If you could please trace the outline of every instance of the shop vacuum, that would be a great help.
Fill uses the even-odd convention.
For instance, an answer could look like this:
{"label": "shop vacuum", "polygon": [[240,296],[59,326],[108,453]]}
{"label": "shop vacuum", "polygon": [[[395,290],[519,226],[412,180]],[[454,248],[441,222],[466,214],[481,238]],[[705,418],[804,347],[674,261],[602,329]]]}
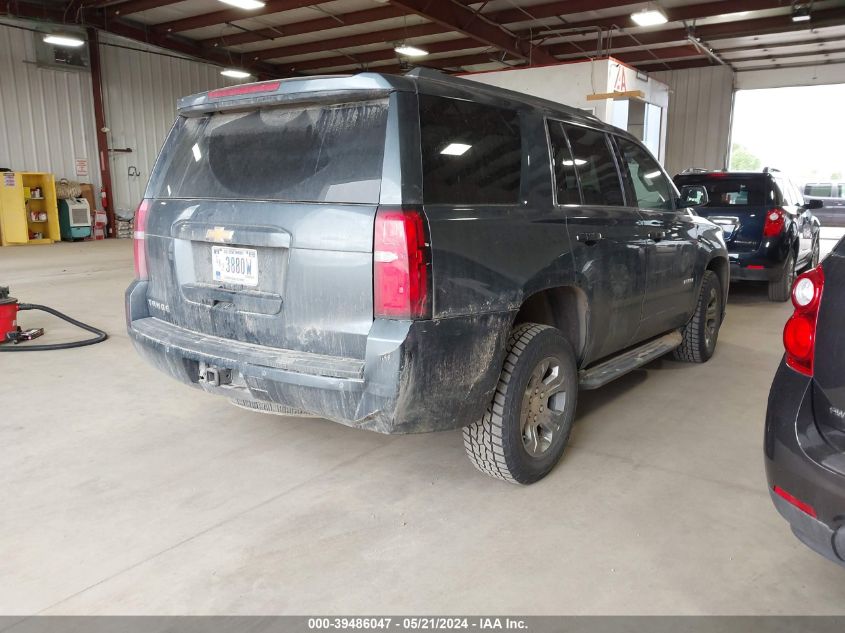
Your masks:
{"label": "shop vacuum", "polygon": [[[8,287],[0,287],[0,352],[27,351],[40,351],[66,349],[81,347],[105,341],[108,337],[104,331],[76,320],[58,311],[44,305],[19,303],[17,299],[10,296]],[[44,328],[23,330],[17,323],[18,312],[27,310],[40,310],[53,315],[69,323],[94,334],[94,337],[77,341],[62,343],[17,346],[18,343],[31,340],[44,334]]]}

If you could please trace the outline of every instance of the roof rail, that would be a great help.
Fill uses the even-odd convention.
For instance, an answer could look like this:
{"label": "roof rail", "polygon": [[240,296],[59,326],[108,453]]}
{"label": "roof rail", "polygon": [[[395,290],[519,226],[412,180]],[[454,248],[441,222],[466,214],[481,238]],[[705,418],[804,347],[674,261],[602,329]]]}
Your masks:
{"label": "roof rail", "polygon": [[696,167],[690,167],[681,171],[681,174],[696,173],[706,173],[711,171],[713,171],[708,169]]}
{"label": "roof rail", "polygon": [[780,173],[782,171],[778,168],[772,167],[767,166],[763,168],[763,173],[769,173],[776,172]]}

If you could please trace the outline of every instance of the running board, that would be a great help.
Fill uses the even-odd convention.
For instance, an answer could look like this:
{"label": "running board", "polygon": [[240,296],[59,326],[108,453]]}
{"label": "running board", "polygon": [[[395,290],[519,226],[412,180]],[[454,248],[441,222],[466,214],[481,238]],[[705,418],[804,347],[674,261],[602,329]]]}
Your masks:
{"label": "running board", "polygon": [[623,353],[591,368],[579,372],[579,387],[585,390],[596,389],[629,372],[640,367],[665,354],[672,351],[681,345],[683,339],[680,331],[675,331],[653,340]]}

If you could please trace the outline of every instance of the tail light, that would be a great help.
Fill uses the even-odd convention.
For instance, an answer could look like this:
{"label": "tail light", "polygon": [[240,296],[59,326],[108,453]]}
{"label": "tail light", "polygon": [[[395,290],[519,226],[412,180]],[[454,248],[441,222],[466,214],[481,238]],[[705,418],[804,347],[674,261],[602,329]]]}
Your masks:
{"label": "tail light", "polygon": [[374,275],[374,313],[376,317],[408,319],[419,319],[428,317],[430,313],[428,266],[429,260],[425,234],[425,225],[421,211],[412,209],[379,208],[375,221],[373,265]]}
{"label": "tail light", "polygon": [[136,211],[134,219],[134,232],[133,236],[134,240],[133,249],[134,263],[136,278],[140,280],[145,280],[148,276],[145,246],[145,236],[147,217],[149,206],[149,201],[145,199],[140,204]]}
{"label": "tail light", "polygon": [[824,284],[824,275],[822,267],[816,267],[798,277],[793,285],[792,300],[795,309],[794,313],[787,322],[783,334],[783,340],[786,351],[786,362],[791,368],[805,375],[812,376],[818,313]]}
{"label": "tail light", "polygon": [[763,230],[763,237],[774,237],[780,234],[783,230],[785,226],[785,212],[779,208],[775,208],[770,210],[766,213],[765,222]]}

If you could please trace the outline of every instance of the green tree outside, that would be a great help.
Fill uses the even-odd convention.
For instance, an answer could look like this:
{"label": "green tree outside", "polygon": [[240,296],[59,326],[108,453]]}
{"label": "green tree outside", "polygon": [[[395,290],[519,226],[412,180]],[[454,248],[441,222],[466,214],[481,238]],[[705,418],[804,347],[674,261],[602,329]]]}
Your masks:
{"label": "green tree outside", "polygon": [[730,163],[729,169],[732,171],[760,171],[762,163],[761,159],[752,153],[744,146],[734,143],[731,148]]}

